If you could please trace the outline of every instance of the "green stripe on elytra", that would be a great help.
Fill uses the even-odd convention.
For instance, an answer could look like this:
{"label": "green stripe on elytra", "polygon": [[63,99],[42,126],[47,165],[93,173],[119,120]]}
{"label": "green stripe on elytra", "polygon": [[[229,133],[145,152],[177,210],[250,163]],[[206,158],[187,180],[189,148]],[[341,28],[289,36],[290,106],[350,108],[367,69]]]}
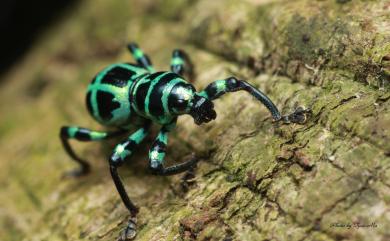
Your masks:
{"label": "green stripe on elytra", "polygon": [[[102,120],[99,113],[98,115],[97,100],[96,96],[97,91],[102,91],[110,93],[114,95],[116,97],[112,100],[120,104],[119,108],[115,109],[112,113],[113,117],[110,121],[110,123],[116,123],[118,114],[122,114],[123,116],[123,113],[130,112],[130,105],[129,101],[127,97],[127,92],[129,88],[129,87],[132,83],[133,82],[129,81],[126,87],[119,87],[108,84],[103,84],[103,83],[91,85],[89,86],[88,91],[92,91],[92,105],[94,113],[94,116],[98,117],[101,122]],[[94,105],[96,105],[96,111],[95,113]],[[121,101],[120,102],[117,98],[121,99]],[[128,113],[129,116],[132,113]]]}
{"label": "green stripe on elytra", "polygon": [[99,73],[96,77],[94,84],[89,85],[88,87],[88,91],[91,91],[91,103],[93,112],[93,116],[94,116],[101,122],[103,121],[101,117],[100,116],[98,109],[97,96],[97,89],[96,87],[100,85],[101,80],[106,74],[109,71],[115,66],[112,65],[110,66]]}
{"label": "green stripe on elytra", "polygon": [[[115,67],[119,67],[135,72],[135,76],[131,77],[134,79],[138,76],[142,74],[147,73],[147,71],[141,68],[130,65],[124,64],[114,64],[109,66],[99,73],[96,79],[94,84],[89,85],[88,91],[91,91],[91,101],[93,113],[96,118],[100,121],[103,121],[99,113],[98,109],[98,105],[96,96],[98,90],[108,92],[116,96],[122,97],[120,102],[116,98],[112,101],[115,101],[121,104],[120,107],[112,111],[113,118],[111,119],[109,124],[124,124],[122,123],[116,123],[119,115],[125,113],[125,112],[130,112],[130,103],[128,99],[128,90],[133,82],[129,80],[126,87],[119,87],[108,84],[101,83],[101,81],[108,72]],[[129,116],[132,113],[128,113]]]}

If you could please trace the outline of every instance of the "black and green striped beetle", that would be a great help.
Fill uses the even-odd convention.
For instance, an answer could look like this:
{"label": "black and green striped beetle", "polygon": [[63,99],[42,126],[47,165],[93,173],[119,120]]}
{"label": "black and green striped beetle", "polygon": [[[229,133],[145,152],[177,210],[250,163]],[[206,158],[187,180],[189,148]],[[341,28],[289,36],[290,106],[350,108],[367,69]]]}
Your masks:
{"label": "black and green striped beetle", "polygon": [[202,92],[196,92],[195,88],[183,78],[184,73],[193,76],[193,65],[187,54],[181,50],[174,50],[171,62],[171,71],[156,72],[153,67],[149,58],[132,42],[128,47],[138,64],[121,63],[109,66],[96,75],[88,87],[86,101],[88,110],[95,120],[106,126],[116,127],[118,131],[107,132],[95,131],[74,126],[66,126],[61,128],[60,135],[64,148],[74,161],[79,163],[80,167],[67,174],[74,176],[80,176],[88,173],[90,169],[89,164],[77,156],[70,146],[68,140],[73,139],[81,141],[94,141],[108,139],[126,133],[133,126],[140,128],[124,141],[116,146],[114,151],[109,160],[110,171],[114,182],[124,204],[130,213],[131,217],[127,226],[121,235],[121,240],[132,239],[136,233],[135,219],[138,209],[129,198],[116,169],[135,151],[136,146],[145,138],[153,122],[163,125],[149,152],[149,167],[155,175],[172,175],[188,170],[196,164],[198,159],[194,158],[180,164],[168,167],[163,166],[168,138],[168,133],[174,129],[179,115],[190,114],[197,125],[209,122],[217,117],[212,101],[229,92],[244,90],[248,92],[267,107],[275,121],[293,122],[298,123],[302,122],[305,111],[300,110],[288,116],[282,116],[271,100],[263,93],[245,81],[239,80],[234,77],[216,81],[210,84]]}

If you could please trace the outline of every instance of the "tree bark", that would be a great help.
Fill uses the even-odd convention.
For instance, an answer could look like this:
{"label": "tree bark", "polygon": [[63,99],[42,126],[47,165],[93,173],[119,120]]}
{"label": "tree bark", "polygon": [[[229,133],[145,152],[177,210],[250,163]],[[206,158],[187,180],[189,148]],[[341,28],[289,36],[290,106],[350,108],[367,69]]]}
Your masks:
{"label": "tree bark", "polygon": [[93,166],[91,175],[78,179],[61,179],[61,174],[75,166],[60,145],[58,134],[60,126],[73,124],[94,129],[103,129],[88,116],[84,103],[86,86],[95,73],[112,62],[131,62],[125,47],[126,41],[136,41],[151,58],[157,69],[168,70],[171,51],[175,48],[184,48],[196,64],[197,79],[191,80],[199,91],[212,81],[234,75],[251,83],[267,94],[285,115],[299,106],[312,109],[312,114],[304,125],[281,125],[273,122],[267,110],[246,93],[232,93],[216,101],[217,120],[206,125],[196,126],[190,117],[180,117],[177,129],[169,138],[168,163],[183,161],[192,151],[201,158],[193,176],[186,174],[169,177],[153,177],[147,170],[147,152],[156,131],[120,171],[132,200],[140,207],[137,240],[390,240],[390,91],[390,1],[280,1],[276,0],[216,1],[140,1],[89,1],[82,3],[58,26],[49,31],[29,54],[6,76],[1,91],[0,149],[2,154],[0,165],[1,240],[113,240],[127,223],[128,215],[109,175],[107,160],[119,139],[99,144],[73,144],[81,156],[86,157]]}

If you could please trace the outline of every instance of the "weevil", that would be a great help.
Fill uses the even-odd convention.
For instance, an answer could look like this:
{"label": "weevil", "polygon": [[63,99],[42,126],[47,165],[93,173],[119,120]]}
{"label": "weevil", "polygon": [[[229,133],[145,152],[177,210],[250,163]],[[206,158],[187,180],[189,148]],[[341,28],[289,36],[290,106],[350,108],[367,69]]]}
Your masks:
{"label": "weevil", "polygon": [[120,240],[128,240],[134,238],[136,234],[136,216],[139,210],[130,199],[126,191],[117,169],[123,164],[147,135],[153,122],[162,126],[149,151],[149,167],[153,174],[166,176],[180,173],[189,170],[197,163],[198,159],[193,157],[183,163],[167,167],[164,164],[168,140],[168,134],[175,128],[178,116],[187,114],[191,116],[197,125],[210,122],[217,117],[213,102],[226,93],[243,90],[249,93],[266,107],[271,114],[274,121],[282,121],[286,123],[297,123],[302,122],[306,110],[300,109],[290,115],[282,116],[273,102],[262,92],[247,82],[233,77],[214,81],[206,87],[203,91],[197,92],[194,86],[185,80],[184,75],[194,76],[192,62],[187,53],[179,49],[173,51],[171,62],[170,71],[156,72],[149,57],[134,43],[130,43],[128,48],[137,64],[125,63],[113,64],[105,68],[94,77],[87,90],[86,99],[86,105],[89,112],[96,121],[105,126],[116,128],[116,131],[96,131],[76,126],[63,126],[60,131],[60,137],[64,148],[71,158],[79,164],[79,168],[67,173],[71,176],[80,176],[86,174],[90,171],[90,165],[84,160],[78,157],[72,149],[69,143],[69,139],[75,139],[81,141],[97,141],[112,138],[127,133],[133,128],[138,129],[121,143],[117,144],[109,160],[109,167],[112,178],[122,200],[130,215],[130,219],[126,227],[121,234]]}

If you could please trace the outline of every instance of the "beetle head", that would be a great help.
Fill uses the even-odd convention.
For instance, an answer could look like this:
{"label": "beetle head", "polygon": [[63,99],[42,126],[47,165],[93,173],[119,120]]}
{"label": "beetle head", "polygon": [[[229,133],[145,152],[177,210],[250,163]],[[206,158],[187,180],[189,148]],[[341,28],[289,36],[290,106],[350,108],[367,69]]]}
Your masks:
{"label": "beetle head", "polygon": [[185,83],[177,83],[173,88],[170,93],[168,101],[168,105],[171,112],[177,115],[190,114],[194,118],[194,122],[198,125],[203,123],[207,123],[216,118],[216,113],[214,109],[214,105],[212,101],[202,96],[197,94],[195,88],[191,84]]}
{"label": "beetle head", "polygon": [[193,98],[194,100],[195,89],[191,84],[185,83],[179,83],[174,86],[169,95],[168,101],[168,105],[171,112],[177,115],[186,114],[190,111],[192,104]]}

